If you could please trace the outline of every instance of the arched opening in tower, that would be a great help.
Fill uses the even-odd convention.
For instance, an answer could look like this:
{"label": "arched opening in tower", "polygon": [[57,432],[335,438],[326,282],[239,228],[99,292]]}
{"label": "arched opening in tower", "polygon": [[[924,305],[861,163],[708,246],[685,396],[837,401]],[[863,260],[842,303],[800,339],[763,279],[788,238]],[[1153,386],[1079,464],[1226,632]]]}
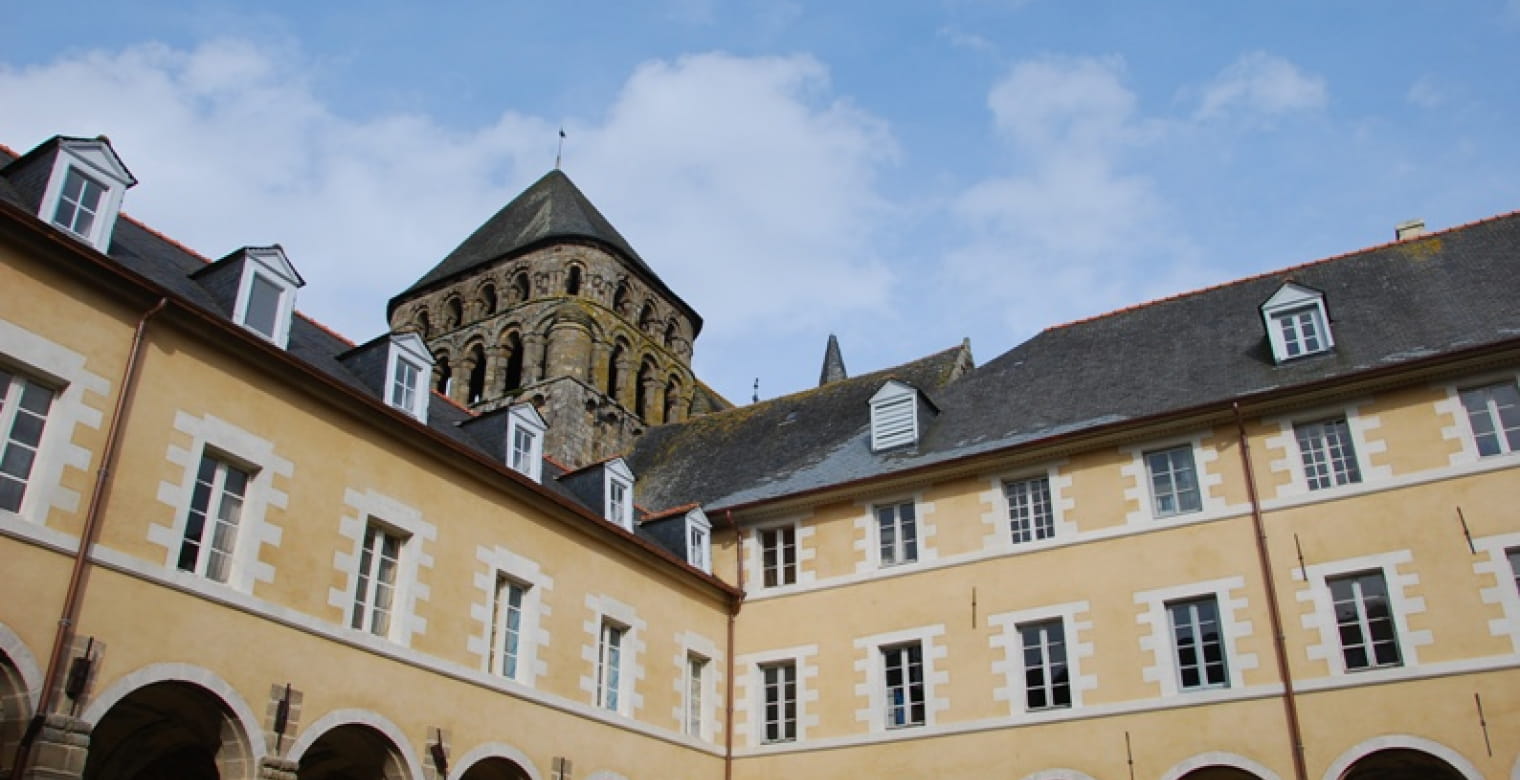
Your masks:
{"label": "arched opening in tower", "polygon": [[519,333],[513,332],[507,335],[502,344],[506,358],[505,374],[503,384],[503,392],[509,392],[522,386],[523,380],[523,346]]}
{"label": "arched opening in tower", "polygon": [[472,404],[478,403],[483,399],[484,395],[486,372],[486,362],[483,350],[480,345],[476,344],[470,350],[466,358],[466,364],[470,367],[467,390],[467,403]]}
{"label": "arched opening in tower", "polygon": [[635,409],[638,416],[646,422],[652,424],[656,422],[653,418],[654,411],[651,407],[651,402],[649,390],[654,381],[654,368],[652,364],[646,361],[642,365],[637,376],[635,394]]}
{"label": "arched opening in tower", "polygon": [[572,266],[569,268],[565,291],[569,295],[579,295],[582,282],[582,272],[580,266]]}

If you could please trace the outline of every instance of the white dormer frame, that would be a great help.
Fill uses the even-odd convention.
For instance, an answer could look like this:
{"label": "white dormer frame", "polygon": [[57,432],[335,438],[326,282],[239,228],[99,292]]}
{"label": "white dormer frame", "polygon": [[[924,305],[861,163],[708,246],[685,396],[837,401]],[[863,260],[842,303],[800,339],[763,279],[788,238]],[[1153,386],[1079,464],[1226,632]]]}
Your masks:
{"label": "white dormer frame", "polygon": [[426,424],[429,397],[428,380],[432,373],[433,358],[421,338],[415,332],[393,333],[388,338],[385,381],[383,388],[383,399],[387,403]]}
{"label": "white dormer frame", "polygon": [[916,443],[919,435],[918,416],[918,391],[908,384],[895,380],[888,380],[869,400],[871,411],[871,450],[877,452]]}
{"label": "white dormer frame", "polygon": [[[103,252],[108,250],[116,221],[127,189],[138,183],[104,139],[61,139],[38,212],[41,219]],[[89,225],[84,231],[75,230],[76,220],[72,225],[58,222],[60,206],[64,203],[65,187],[71,173],[100,188],[99,198]]]}
{"label": "white dormer frame", "polygon": [[604,518],[631,532],[633,528],[633,501],[635,477],[622,458],[615,458],[604,465],[603,472]]}
{"label": "white dormer frame", "polygon": [[527,476],[535,482],[541,482],[544,438],[547,430],[547,423],[532,403],[521,403],[510,407],[506,441],[506,459],[508,467]]}
{"label": "white dormer frame", "polygon": [[[279,245],[268,247],[248,247],[243,250],[243,264],[232,318],[237,324],[284,349],[287,345],[297,289],[305,284]],[[256,291],[272,292],[276,297],[270,332],[266,332],[250,322],[253,301]]]}
{"label": "white dormer frame", "polygon": [[711,522],[700,507],[696,507],[685,513],[684,524],[684,536],[687,562],[694,567],[711,575]]}
{"label": "white dormer frame", "polygon": [[1330,351],[1334,344],[1324,293],[1292,282],[1286,282],[1259,308],[1271,344],[1274,360],[1280,364],[1290,360]]}

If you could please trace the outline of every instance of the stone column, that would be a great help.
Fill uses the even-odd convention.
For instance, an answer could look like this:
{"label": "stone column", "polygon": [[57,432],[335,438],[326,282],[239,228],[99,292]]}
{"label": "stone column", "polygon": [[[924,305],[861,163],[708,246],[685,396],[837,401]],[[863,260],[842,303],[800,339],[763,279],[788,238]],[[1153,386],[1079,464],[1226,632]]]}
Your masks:
{"label": "stone column", "polygon": [[258,780],[297,780],[299,767],[298,762],[283,758],[265,756],[260,762],[257,774]]}
{"label": "stone column", "polygon": [[486,371],[483,399],[487,401],[494,401],[504,396],[506,368],[506,350],[499,345],[485,347]]}
{"label": "stone column", "polygon": [[664,393],[663,386],[658,378],[652,376],[643,380],[642,386],[645,396],[647,409],[641,409],[635,410],[646,425],[655,425],[661,423],[664,409],[663,405]]}
{"label": "stone column", "polygon": [[586,381],[586,370],[591,344],[591,335],[589,329],[580,322],[561,320],[551,327],[548,349],[548,375],[553,378],[568,377]]}
{"label": "stone column", "polygon": [[540,370],[546,346],[544,335],[536,333],[526,333],[522,337],[524,351],[523,370],[523,384],[528,385],[540,381],[544,378]]}
{"label": "stone column", "polygon": [[46,715],[44,722],[31,747],[26,769],[22,776],[25,780],[77,780],[82,777],[90,742],[90,726],[86,721],[60,713]]}
{"label": "stone column", "polygon": [[587,381],[594,387],[601,391],[606,385],[611,345],[602,341],[593,341],[591,348],[591,355],[589,363]]}
{"label": "stone column", "polygon": [[617,381],[612,393],[614,400],[625,408],[631,409],[633,405],[629,396],[630,390],[633,386],[632,367],[631,361],[625,354],[616,361],[617,373]]}

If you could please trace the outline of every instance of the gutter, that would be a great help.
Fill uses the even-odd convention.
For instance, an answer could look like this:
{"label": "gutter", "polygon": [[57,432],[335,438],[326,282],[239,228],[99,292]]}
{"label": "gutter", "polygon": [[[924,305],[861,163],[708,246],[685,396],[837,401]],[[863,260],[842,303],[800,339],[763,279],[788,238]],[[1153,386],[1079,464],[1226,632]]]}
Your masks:
{"label": "gutter", "polygon": [[730,511],[725,511],[725,517],[735,535],[737,594],[730,600],[730,609],[727,618],[727,669],[725,707],[725,749],[724,780],[732,780],[734,755],[734,733],[733,729],[735,704],[734,699],[736,663],[734,652],[736,619],[741,608],[744,597],[743,536]]}
{"label": "gutter", "polygon": [[1308,780],[1304,744],[1291,671],[1288,660],[1283,623],[1263,516],[1261,509],[1248,439],[1239,402],[1233,402],[1233,408],[1252,519],[1255,543],[1267,597],[1275,660],[1283,687],[1284,714],[1291,744],[1295,780]]}
{"label": "gutter", "polygon": [[65,657],[73,641],[87,583],[92,551],[99,532],[104,501],[119,450],[119,441],[125,415],[135,393],[139,365],[149,321],[169,304],[168,298],[161,298],[140,317],[135,328],[103,450],[101,462],[92,490],[89,507],[76,552],[45,675],[37,709],[17,748],[10,775],[13,779],[23,777],[31,752],[31,746],[40,732],[52,707],[56,689],[60,689]]}

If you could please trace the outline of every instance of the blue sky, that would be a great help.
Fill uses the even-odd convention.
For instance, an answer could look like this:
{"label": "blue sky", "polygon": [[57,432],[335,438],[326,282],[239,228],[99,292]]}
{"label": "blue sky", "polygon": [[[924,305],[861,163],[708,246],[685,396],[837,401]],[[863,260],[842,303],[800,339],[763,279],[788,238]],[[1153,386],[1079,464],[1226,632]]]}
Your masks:
{"label": "blue sky", "polygon": [[248,244],[282,243],[308,282],[298,307],[358,341],[381,332],[386,300],[425,272],[494,211],[553,165],[557,128],[568,131],[563,167],[670,285],[707,319],[694,359],[699,375],[735,402],[748,400],[756,377],[766,398],[814,385],[828,333],[838,333],[852,374],[893,365],[970,340],[982,363],[1046,327],[1166,295],[1389,241],[1396,222],[1421,217],[1435,230],[1520,208],[1520,2],[1066,2],[1058,0],[962,0],[832,3],[664,0],[620,3],[465,2],[29,3],[6,10],[12,34],[0,56],[0,142],[22,152],[54,133],[108,136],[141,183],[127,195],[125,210],[213,258]]}

